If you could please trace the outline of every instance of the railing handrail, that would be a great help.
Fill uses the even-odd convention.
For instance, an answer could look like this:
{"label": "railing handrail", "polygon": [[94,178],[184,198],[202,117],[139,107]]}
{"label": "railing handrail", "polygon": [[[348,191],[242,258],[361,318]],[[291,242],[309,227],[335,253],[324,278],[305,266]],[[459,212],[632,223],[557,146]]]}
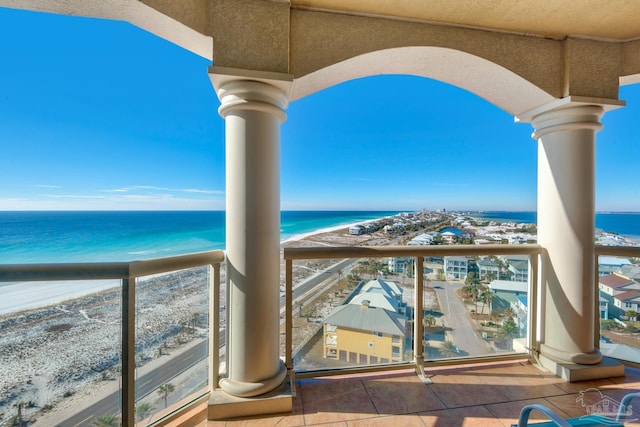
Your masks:
{"label": "railing handrail", "polygon": [[539,254],[542,250],[542,246],[535,244],[509,245],[490,244],[488,245],[467,245],[399,246],[343,246],[321,247],[294,247],[284,248],[284,260],[346,258],[371,257],[405,257],[438,256],[480,255]]}
{"label": "railing handrail", "polygon": [[636,257],[640,258],[640,246],[615,246],[595,245],[595,255],[600,256],[605,255],[603,256],[626,257]]}
{"label": "railing handrail", "polygon": [[48,281],[65,280],[98,280],[119,279],[157,274],[206,265],[224,262],[225,254],[223,250],[216,250],[191,254],[125,262],[91,263],[70,263],[66,264],[58,263],[34,264],[0,264],[0,282]]}

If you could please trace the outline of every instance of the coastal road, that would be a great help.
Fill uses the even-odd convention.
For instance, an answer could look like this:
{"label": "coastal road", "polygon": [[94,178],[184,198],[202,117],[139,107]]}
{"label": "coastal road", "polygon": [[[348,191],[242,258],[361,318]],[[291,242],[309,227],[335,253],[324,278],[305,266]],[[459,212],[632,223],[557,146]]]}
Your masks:
{"label": "coastal road", "polygon": [[462,283],[442,282],[434,282],[430,285],[440,286],[436,290],[445,322],[445,327],[450,330],[450,334],[454,343],[464,355],[476,355],[485,354],[488,350],[487,344],[477,333],[468,317],[467,311],[457,295],[456,290],[462,287]]}
{"label": "coastal road", "polygon": [[[168,382],[197,363],[207,358],[207,350],[208,340],[204,340],[175,358],[168,357],[165,362],[156,368],[145,374],[136,380],[136,396],[141,397],[153,392],[161,385]],[[120,410],[120,395],[119,390],[111,393],[99,401],[75,414],[63,422],[56,425],[62,427],[92,427],[96,417],[108,414],[117,414]]]}
{"label": "coastal road", "polygon": [[[345,259],[314,275],[308,278],[301,283],[297,285],[293,291],[293,301],[313,290],[319,285],[328,279],[333,275],[336,275],[340,269],[344,274],[349,266],[357,261],[353,259]],[[283,309],[285,304],[285,299],[283,294],[280,303],[280,308]]]}

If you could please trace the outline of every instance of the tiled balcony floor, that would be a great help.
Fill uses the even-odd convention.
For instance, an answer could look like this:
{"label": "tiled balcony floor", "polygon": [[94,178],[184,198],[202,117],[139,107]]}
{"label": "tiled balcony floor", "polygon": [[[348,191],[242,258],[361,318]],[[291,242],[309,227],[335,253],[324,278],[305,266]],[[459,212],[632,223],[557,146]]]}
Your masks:
{"label": "tiled balcony floor", "polygon": [[[428,374],[433,384],[422,383],[412,370],[383,372],[297,380],[293,414],[258,417],[225,421],[200,422],[197,427],[242,426],[323,426],[327,427],[386,426],[458,427],[465,426],[508,426],[516,422],[520,410],[525,404],[540,403],[550,407],[564,417],[579,417],[587,414],[584,404],[601,402],[604,395],[617,403],[627,392],[640,391],[640,369],[627,368],[625,377],[574,383],[567,383],[549,373],[540,370],[526,361],[511,361],[451,367],[440,367],[429,370]],[[640,400],[633,403],[635,413],[640,419]],[[628,422],[628,426],[640,426],[640,422]]]}

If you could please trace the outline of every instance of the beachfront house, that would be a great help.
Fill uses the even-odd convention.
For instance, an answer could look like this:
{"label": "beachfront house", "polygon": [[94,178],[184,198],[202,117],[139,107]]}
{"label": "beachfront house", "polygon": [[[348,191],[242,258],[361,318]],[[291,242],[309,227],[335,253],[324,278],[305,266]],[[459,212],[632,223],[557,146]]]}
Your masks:
{"label": "beachfront house", "polygon": [[477,261],[476,263],[478,267],[478,272],[480,280],[487,280],[487,277],[491,277],[495,279],[499,278],[500,268],[499,263],[492,259],[484,258]]}
{"label": "beachfront house", "polygon": [[610,274],[599,277],[598,289],[599,287],[599,296],[607,301],[608,314],[607,318],[623,319],[626,317],[625,312],[631,310],[637,311],[640,294],[640,283],[622,276],[615,274]]}
{"label": "beachfront house", "polygon": [[408,242],[407,245],[416,245],[420,246],[425,245],[431,245],[433,242],[433,235],[429,233],[424,233],[415,237]]}
{"label": "beachfront house", "polygon": [[410,272],[413,265],[413,259],[405,257],[392,257],[388,259],[387,264],[389,272],[393,274],[406,274]]}
{"label": "beachfront house", "polygon": [[[598,272],[599,276],[604,276],[618,271],[624,267],[633,267],[632,263],[628,259],[624,258],[607,256],[600,256],[598,260]],[[638,269],[637,265],[635,268]]]}
{"label": "beachfront house", "polygon": [[599,308],[600,318],[605,320],[609,319],[609,304],[608,300],[601,295],[599,295]]}
{"label": "beachfront house", "polygon": [[363,226],[359,225],[354,225],[349,227],[349,234],[352,235],[362,235],[365,228]]}
{"label": "beachfront house", "polygon": [[640,281],[640,266],[628,264],[623,265],[617,270],[614,272],[618,275],[631,280]]}
{"label": "beachfront house", "polygon": [[346,303],[337,307],[323,320],[323,353],[325,358],[335,359],[357,365],[364,365],[394,362],[400,362],[406,350],[411,347],[410,334],[407,328],[409,318],[406,305],[402,300],[402,289],[394,283],[378,279],[361,284],[351,299]]}
{"label": "beachfront house", "polygon": [[444,257],[444,268],[445,275],[448,279],[459,280],[465,280],[468,274],[469,270],[469,261],[467,257],[457,256],[452,256],[448,257]]}
{"label": "beachfront house", "polygon": [[[285,314],[287,326],[282,326],[279,288],[283,279],[291,287],[291,262],[312,253],[288,248],[280,255],[281,128],[291,104],[344,82],[384,74],[407,74],[455,85],[486,101],[533,132],[533,143],[528,136],[514,143],[514,151],[523,143],[538,144],[537,205],[538,243],[516,247],[536,267],[533,286],[545,292],[530,303],[532,320],[525,353],[505,355],[528,359],[567,381],[621,378],[629,371],[619,359],[604,358],[598,347],[597,273],[596,256],[640,257],[639,249],[595,245],[596,136],[604,121],[625,107],[623,86],[640,83],[640,1],[615,2],[536,0],[485,2],[360,1],[356,2],[229,0],[166,1],[0,0],[0,6],[103,19],[87,21],[87,25],[104,25],[104,19],[141,28],[203,58],[201,72],[213,82],[207,94],[225,122],[226,172],[226,244],[224,253],[203,261],[200,254],[189,258],[189,265],[212,266],[214,280],[223,261],[227,272],[226,294],[230,302],[222,336],[213,324],[207,350],[211,370],[201,373],[202,392],[167,407],[167,412],[191,410],[197,415],[180,425],[197,425],[195,418],[228,419],[294,411],[292,384],[299,385],[298,376],[320,376],[349,371],[343,365],[327,371],[301,372],[292,355],[291,299]],[[516,418],[523,401],[504,401],[550,385],[522,387],[523,380],[536,381],[535,366],[512,367],[501,381],[519,381],[497,387],[487,381],[493,367],[463,375],[447,375],[447,384],[405,386],[421,403],[436,401],[429,407],[405,405],[404,412],[388,411],[404,418],[380,420],[385,425],[407,421],[424,425],[423,412],[432,411],[430,424],[473,425],[492,417],[487,405],[501,403],[509,420]],[[113,339],[121,343],[121,386],[117,405],[123,425],[134,426],[136,415],[136,370],[135,313],[135,277],[141,265],[113,266],[97,262],[95,274],[122,280],[122,333]],[[304,396],[318,382],[323,386],[317,398],[297,399],[295,416],[300,421],[299,403],[306,404],[305,425],[318,413],[331,414],[342,423],[350,423],[356,417],[380,415],[379,407],[372,404],[373,393],[361,399],[356,409],[350,397],[375,381],[352,369],[358,387],[344,388],[344,383],[320,381],[304,382]],[[423,256],[451,256],[432,247],[412,247],[375,252],[369,248],[326,247],[312,254],[324,259],[411,256],[419,263]],[[2,269],[5,278],[52,280],[65,267],[73,278],[86,273],[77,266]],[[513,252],[517,249],[471,246],[454,249],[466,252],[461,257]],[[425,356],[419,343],[412,349],[415,357],[404,365],[422,375]],[[398,101],[414,95],[396,87],[380,87],[380,94],[392,93]],[[464,359],[464,363],[498,363],[490,354]],[[481,119],[468,111],[460,116],[462,125]],[[185,264],[158,261],[162,273]],[[163,355],[169,369],[178,366],[181,360]],[[416,148],[405,145],[407,162],[413,161]],[[210,306],[208,319],[218,318],[219,306]],[[378,375],[393,379],[384,366],[377,366]],[[11,156],[30,156],[29,151],[9,150]],[[634,124],[610,120],[611,129]],[[224,343],[224,357],[218,357],[218,344]],[[419,129],[421,123],[405,123],[408,128]],[[575,410],[575,396],[566,396],[572,403],[569,410]],[[413,182],[417,189],[431,183]],[[5,145],[19,147],[17,140]],[[446,144],[446,138],[433,143]]]}
{"label": "beachfront house", "polygon": [[489,288],[493,294],[493,298],[490,304],[490,311],[496,310],[502,312],[505,308],[509,307],[514,311],[522,336],[526,333],[527,328],[528,298],[528,284],[522,281],[500,280],[494,280],[489,284]]}

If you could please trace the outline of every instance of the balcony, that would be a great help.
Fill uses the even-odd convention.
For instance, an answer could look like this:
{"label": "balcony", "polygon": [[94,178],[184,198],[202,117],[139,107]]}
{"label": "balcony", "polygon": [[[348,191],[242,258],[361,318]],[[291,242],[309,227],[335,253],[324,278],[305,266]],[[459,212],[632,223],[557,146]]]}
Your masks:
{"label": "balcony", "polygon": [[[485,425],[506,425],[516,418],[519,409],[527,403],[542,402],[569,416],[584,414],[584,408],[575,402],[580,393],[594,388],[617,401],[628,390],[640,388],[640,370],[625,367],[625,376],[570,383],[531,364],[537,360],[540,326],[544,321],[537,272],[542,248],[536,245],[471,246],[287,248],[284,253],[285,284],[281,304],[281,356],[289,370],[293,395],[293,414],[255,417],[247,425],[280,422],[309,425],[331,422],[355,422],[359,425],[400,424]],[[20,368],[0,411],[8,414],[3,423],[18,416],[37,425],[93,425],[100,417],[122,418],[122,425],[219,425],[225,421],[206,421],[206,399],[228,369],[224,343],[226,298],[220,275],[225,253],[219,251],[131,263],[0,266],[0,282],[45,282],[39,296],[52,289],[60,293],[59,301],[46,307],[48,323],[40,322],[28,305],[3,316],[3,357],[18,358]],[[457,314],[451,307],[463,282],[442,278],[432,262],[448,256],[482,257],[493,256],[525,256],[529,264],[525,309],[505,315],[506,306],[497,303],[508,298],[495,292],[488,300],[466,300]],[[382,354],[387,332],[351,331],[349,346],[365,335],[361,350],[344,347],[339,323],[327,319],[361,294],[364,285],[379,274],[362,266],[377,266],[374,261],[393,257],[412,259],[413,271],[384,279],[397,282],[402,294],[394,304],[407,329],[388,337],[389,357]],[[640,257],[640,248],[596,247],[596,256]],[[96,284],[93,292],[81,297],[68,293],[77,281]],[[33,354],[42,354],[58,364],[49,372],[36,365]],[[479,349],[457,332],[466,328],[470,324],[477,341],[487,344]],[[510,319],[519,326],[517,334],[508,337],[499,329]],[[318,270],[309,276],[308,267],[296,268],[296,262],[315,260]],[[35,397],[45,388],[56,397],[46,404]],[[357,310],[375,310],[370,294],[366,307],[356,306]],[[433,317],[441,320],[442,328],[427,321]],[[445,342],[450,340],[456,350],[447,352]],[[98,410],[94,401],[103,400],[106,406]],[[160,312],[162,321],[149,314]],[[461,314],[462,324],[453,322]],[[75,383],[89,387],[70,387]]]}
{"label": "balcony", "polygon": [[[640,370],[626,367],[625,377],[574,383],[568,383],[547,372],[541,371],[525,360],[454,366],[441,366],[429,370],[430,384],[425,385],[412,370],[389,371],[385,370],[370,373],[297,380],[293,414],[242,418],[231,421],[204,421],[205,405],[173,426],[274,426],[278,425],[295,426],[406,426],[437,427],[478,426],[507,427],[516,422],[519,412],[524,405],[535,403],[547,406],[565,417],[579,417],[587,414],[585,405],[596,403],[606,397],[618,401],[627,393],[640,389]],[[534,414],[532,420],[544,419]],[[634,409],[636,420],[640,412]],[[640,425],[629,421],[628,426]]]}

